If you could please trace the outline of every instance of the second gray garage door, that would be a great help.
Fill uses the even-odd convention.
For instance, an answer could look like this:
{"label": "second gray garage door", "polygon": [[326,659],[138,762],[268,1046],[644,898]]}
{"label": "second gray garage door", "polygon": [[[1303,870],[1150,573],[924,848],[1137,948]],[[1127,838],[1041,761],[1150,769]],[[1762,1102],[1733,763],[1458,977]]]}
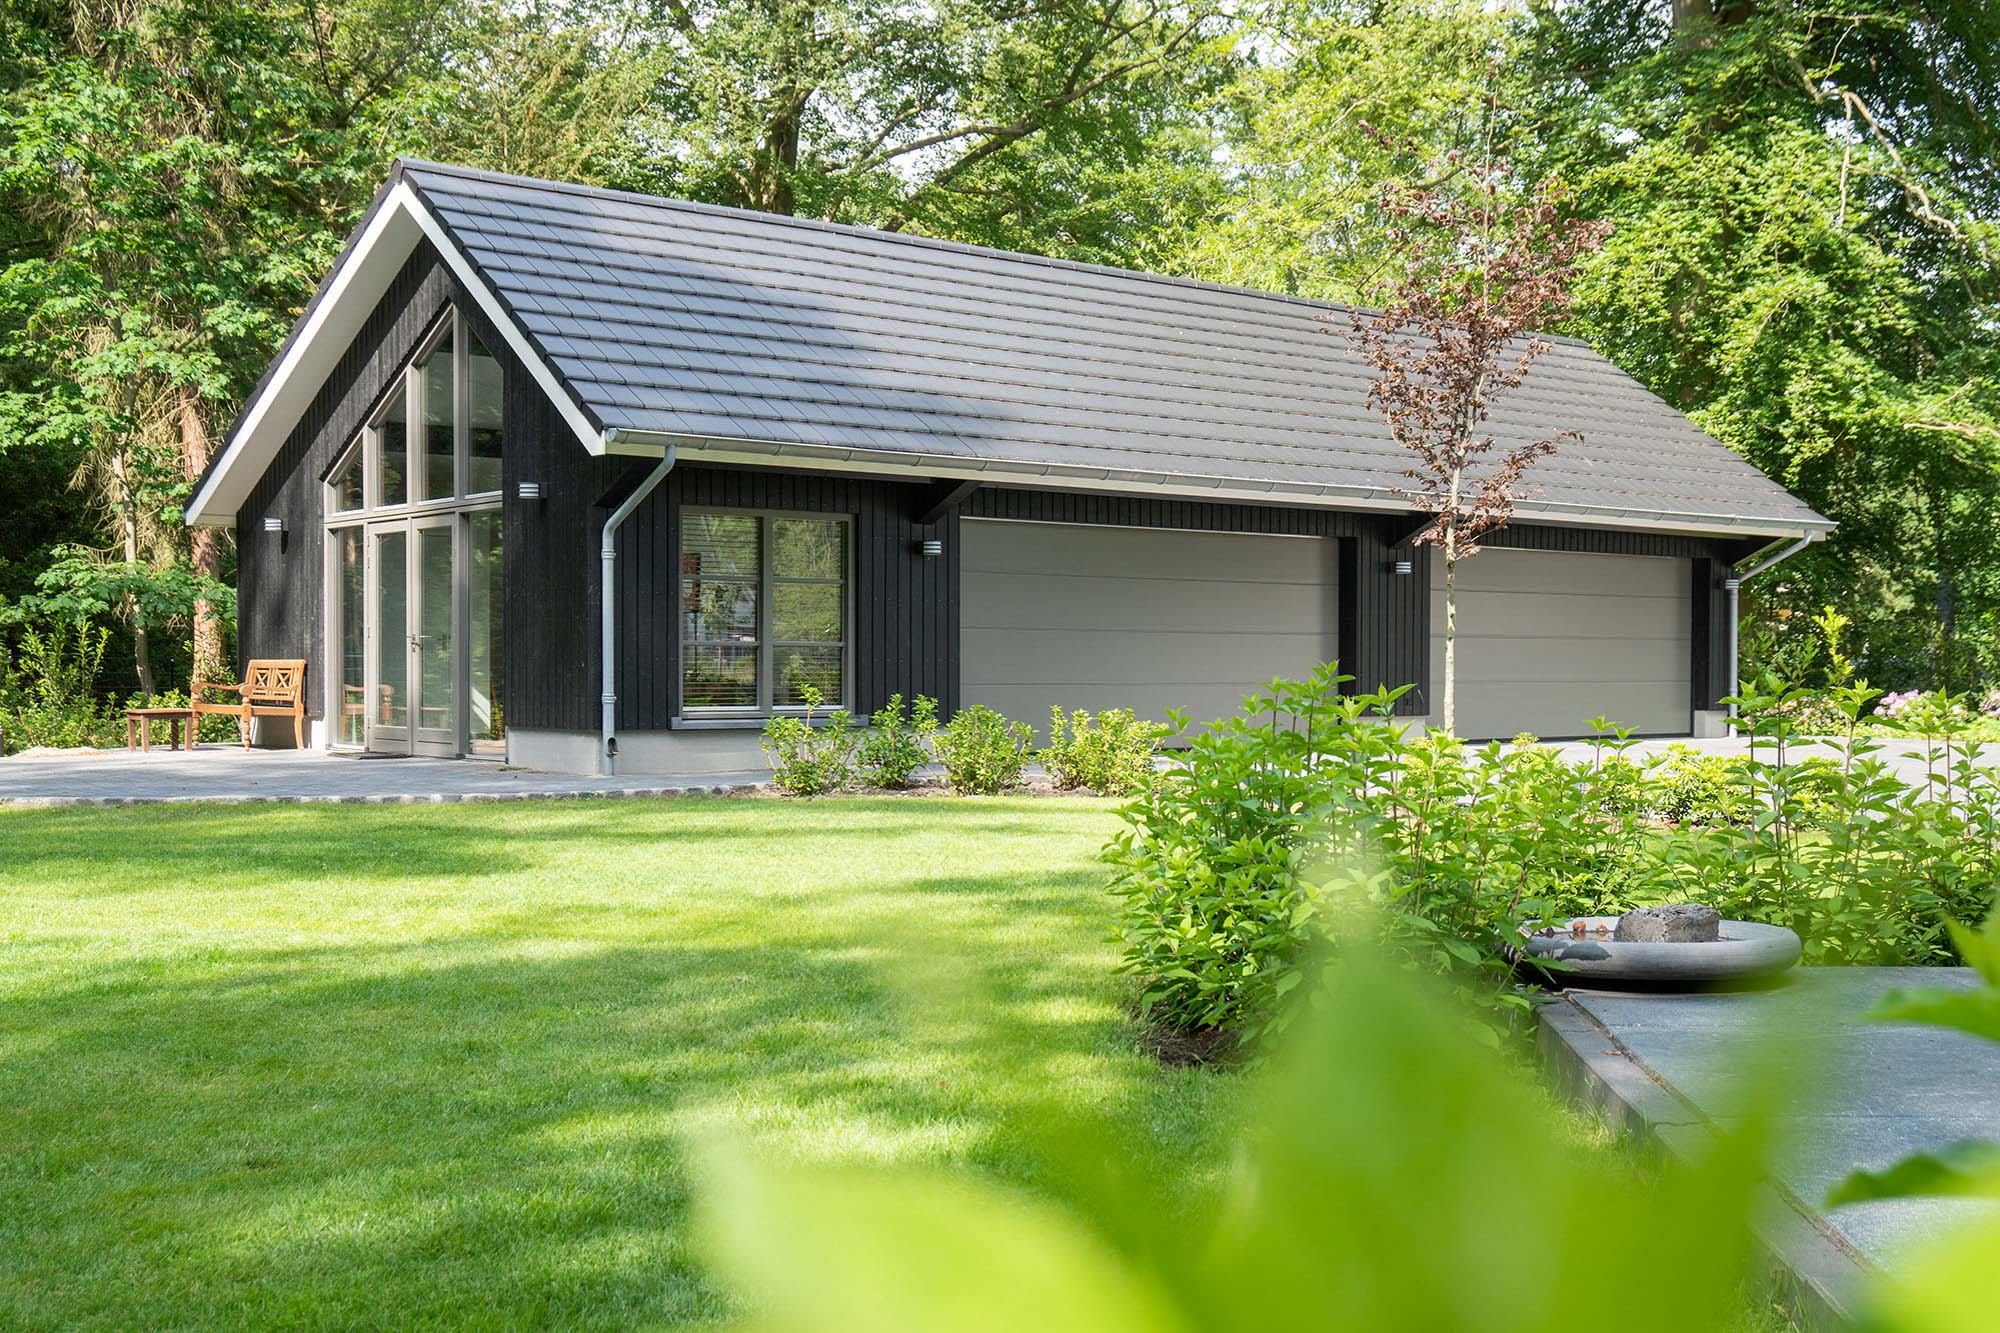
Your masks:
{"label": "second gray garage door", "polygon": [[1051,705],[1094,711],[1125,706],[1146,717],[1162,720],[1169,706],[1186,708],[1198,724],[1235,713],[1244,695],[1275,676],[1298,677],[1337,655],[1336,544],[1324,539],[968,519],[961,524],[961,699],[1045,728]]}
{"label": "second gray garage door", "polygon": [[[1643,734],[1687,734],[1691,724],[1692,569],[1688,560],[1490,548],[1458,564],[1458,733],[1469,738],[1507,738],[1524,731],[1549,739],[1587,735],[1589,718],[1601,715]],[[1444,647],[1443,560],[1432,555],[1430,706],[1433,721],[1441,721]]]}

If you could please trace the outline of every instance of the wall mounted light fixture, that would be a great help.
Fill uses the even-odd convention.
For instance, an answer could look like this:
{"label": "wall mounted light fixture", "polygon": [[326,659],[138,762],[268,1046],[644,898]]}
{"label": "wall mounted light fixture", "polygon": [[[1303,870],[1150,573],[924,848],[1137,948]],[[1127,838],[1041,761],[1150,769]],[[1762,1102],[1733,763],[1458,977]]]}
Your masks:
{"label": "wall mounted light fixture", "polygon": [[262,521],[263,530],[270,533],[282,534],[285,530],[284,520],[280,517],[265,517]]}
{"label": "wall mounted light fixture", "polygon": [[1396,575],[1405,576],[1413,574],[1413,561],[1406,558],[1396,560],[1393,565],[1393,571]]}
{"label": "wall mounted light fixture", "polygon": [[538,501],[543,498],[541,484],[537,481],[524,480],[517,483],[517,497],[524,501]]}
{"label": "wall mounted light fixture", "polygon": [[919,547],[921,554],[926,558],[932,558],[941,556],[943,552],[943,544],[940,538],[923,539]]}

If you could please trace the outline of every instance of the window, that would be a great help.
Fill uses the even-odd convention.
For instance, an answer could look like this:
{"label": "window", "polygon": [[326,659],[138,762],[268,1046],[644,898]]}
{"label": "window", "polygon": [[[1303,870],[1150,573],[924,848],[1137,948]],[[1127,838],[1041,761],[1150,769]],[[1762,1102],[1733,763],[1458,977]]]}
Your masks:
{"label": "window", "polygon": [[503,401],[503,380],[499,363],[469,332],[466,338],[470,388],[467,492],[475,494],[500,491],[502,483],[501,456]]}
{"label": "window", "polygon": [[456,466],[456,413],[452,330],[449,321],[439,341],[417,368],[423,412],[421,444],[424,461],[424,499],[448,499],[457,493]]}
{"label": "window", "polygon": [[845,518],[686,510],[681,519],[681,706],[685,711],[722,710],[753,712],[804,707],[806,686],[816,687],[829,707],[846,703],[848,522]]}
{"label": "window", "polygon": [[329,501],[333,512],[342,513],[358,511],[364,507],[363,475],[364,463],[362,451],[358,447],[351,450],[336,467],[329,480],[330,492]]}
{"label": "window", "polygon": [[336,494],[330,502],[335,513],[360,509],[366,490],[347,491],[350,469],[353,487],[362,487],[365,462],[372,464],[374,490],[368,508],[447,503],[463,497],[496,494],[502,487],[504,379],[500,365],[454,311],[442,321],[366,432],[367,447],[328,479]]}

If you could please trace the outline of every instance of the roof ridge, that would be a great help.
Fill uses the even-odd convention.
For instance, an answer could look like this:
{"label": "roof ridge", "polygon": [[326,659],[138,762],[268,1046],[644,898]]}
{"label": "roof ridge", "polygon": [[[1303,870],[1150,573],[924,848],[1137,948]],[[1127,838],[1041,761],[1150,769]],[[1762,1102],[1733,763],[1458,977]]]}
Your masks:
{"label": "roof ridge", "polygon": [[[962,242],[865,226],[681,199],[674,197],[488,170],[400,155],[392,165],[392,180],[411,168],[476,181],[503,182],[546,191],[743,220],[765,225],[789,227],[963,254],[981,255],[1005,261],[1192,289],[1233,294],[1299,306],[1320,313],[1380,314],[1379,308],[1277,292],[1259,288]],[[1537,332],[1536,337],[1600,354],[1587,340],[1570,335]]]}

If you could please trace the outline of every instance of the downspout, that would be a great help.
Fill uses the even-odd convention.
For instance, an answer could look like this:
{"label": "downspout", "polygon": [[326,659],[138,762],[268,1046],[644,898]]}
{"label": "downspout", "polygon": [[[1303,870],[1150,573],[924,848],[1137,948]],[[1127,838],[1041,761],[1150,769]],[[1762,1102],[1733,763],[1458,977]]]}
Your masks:
{"label": "downspout", "polygon": [[1728,604],[1728,654],[1729,662],[1728,717],[1735,718],[1738,714],[1738,706],[1735,700],[1740,693],[1739,664],[1739,596],[1741,584],[1746,580],[1764,572],[1790,558],[1823,535],[1817,532],[1808,532],[1776,553],[1741,571],[1733,571],[1723,582]]}
{"label": "downspout", "polygon": [[601,709],[599,771],[602,776],[614,776],[616,772],[616,618],[615,611],[616,536],[620,527],[640,506],[674,468],[677,456],[675,447],[669,443],[659,464],[608,517],[603,528],[601,550]]}

